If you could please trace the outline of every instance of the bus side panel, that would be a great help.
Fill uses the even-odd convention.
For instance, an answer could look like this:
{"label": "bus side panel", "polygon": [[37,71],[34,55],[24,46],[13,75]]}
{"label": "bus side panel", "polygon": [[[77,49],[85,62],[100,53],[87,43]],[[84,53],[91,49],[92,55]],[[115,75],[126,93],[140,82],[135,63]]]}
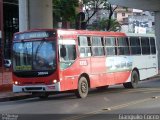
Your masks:
{"label": "bus side panel", "polygon": [[106,73],[105,77],[107,78],[105,78],[107,82],[106,85],[111,85],[115,84],[115,77],[114,73]]}
{"label": "bus side panel", "polygon": [[60,79],[61,87],[61,91],[64,91],[76,89],[77,87],[76,88],[78,81],[78,69],[76,69],[76,68],[74,65],[66,69],[61,71],[60,74]]}
{"label": "bus side panel", "polygon": [[130,75],[132,68],[133,62],[132,57],[126,56],[110,56],[112,57],[108,57],[106,58],[107,74],[111,74],[112,73],[114,77],[114,81],[113,79],[112,82],[109,84],[112,85],[120,83],[123,83],[127,81]]}
{"label": "bus side panel", "polygon": [[147,69],[148,67],[147,71],[147,75],[146,73],[147,77],[150,77],[155,75],[158,74],[157,67],[158,69],[157,65],[158,67],[157,60],[157,55],[148,55],[147,64]]}
{"label": "bus side panel", "polygon": [[69,67],[70,70],[65,70],[60,72],[60,76],[62,77],[60,77],[61,91],[64,91],[77,89],[78,81],[78,75],[75,74],[77,74],[75,70],[74,72],[72,68],[72,71]]}
{"label": "bus side panel", "polygon": [[140,76],[140,80],[142,80],[155,75],[158,73],[157,68],[158,64],[157,66],[157,59],[156,55],[142,55],[144,56],[138,55],[140,56],[133,56],[133,68],[136,68],[134,67],[138,68]]}
{"label": "bus side panel", "polygon": [[[115,84],[124,83],[127,81],[128,81],[129,77],[131,73],[130,71],[126,71],[122,72],[116,72],[115,75]],[[130,80],[129,79],[129,81],[130,81]]]}
{"label": "bus side panel", "polygon": [[92,88],[100,86],[105,86],[107,84],[106,73],[106,65],[105,67],[106,57],[104,56],[100,56],[102,57],[91,57],[91,88]]}
{"label": "bus side panel", "polygon": [[74,90],[78,88],[78,81],[81,74],[85,73],[89,75],[90,71],[90,58],[86,58],[84,59],[79,59],[78,61],[78,59],[69,67],[64,70],[61,70],[60,72],[61,88],[62,91],[69,90]]}

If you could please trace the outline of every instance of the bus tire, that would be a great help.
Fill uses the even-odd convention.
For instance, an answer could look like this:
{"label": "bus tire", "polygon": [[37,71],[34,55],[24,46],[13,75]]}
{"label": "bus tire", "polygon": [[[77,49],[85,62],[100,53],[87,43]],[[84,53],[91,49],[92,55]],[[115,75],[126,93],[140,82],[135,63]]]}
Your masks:
{"label": "bus tire", "polygon": [[87,79],[85,77],[81,77],[79,80],[78,84],[78,88],[75,93],[76,97],[79,98],[83,98],[87,97],[89,88]]}
{"label": "bus tire", "polygon": [[131,82],[123,83],[123,86],[126,88],[137,88],[139,79],[139,73],[138,75],[137,71],[134,70],[131,75]]}

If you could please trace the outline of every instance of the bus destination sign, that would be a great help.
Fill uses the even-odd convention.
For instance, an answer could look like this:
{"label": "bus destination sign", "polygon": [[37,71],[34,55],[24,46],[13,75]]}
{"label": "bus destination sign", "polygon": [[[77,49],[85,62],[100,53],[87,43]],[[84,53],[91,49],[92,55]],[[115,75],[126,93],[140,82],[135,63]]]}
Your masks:
{"label": "bus destination sign", "polygon": [[15,41],[20,40],[29,39],[42,38],[55,37],[56,36],[56,32],[54,31],[35,31],[33,32],[29,32],[17,34],[15,34],[14,39]]}

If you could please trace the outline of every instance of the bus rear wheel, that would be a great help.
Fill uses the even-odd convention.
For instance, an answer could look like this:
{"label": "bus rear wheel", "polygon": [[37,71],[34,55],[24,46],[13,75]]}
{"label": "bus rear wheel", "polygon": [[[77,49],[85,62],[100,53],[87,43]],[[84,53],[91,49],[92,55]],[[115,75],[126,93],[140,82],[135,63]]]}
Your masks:
{"label": "bus rear wheel", "polygon": [[89,88],[87,79],[85,77],[81,77],[79,80],[78,84],[78,88],[75,93],[75,95],[79,98],[83,98],[87,97]]}
{"label": "bus rear wheel", "polygon": [[137,88],[139,79],[139,75],[138,75],[137,71],[134,70],[132,73],[131,78],[131,82],[123,83],[123,86],[126,88]]}

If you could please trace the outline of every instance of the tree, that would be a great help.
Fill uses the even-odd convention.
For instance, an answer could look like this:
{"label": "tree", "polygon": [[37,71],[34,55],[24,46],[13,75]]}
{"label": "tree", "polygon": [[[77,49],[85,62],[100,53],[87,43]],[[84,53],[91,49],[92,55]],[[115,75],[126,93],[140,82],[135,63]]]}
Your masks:
{"label": "tree", "polygon": [[107,31],[111,29],[111,24],[116,23],[112,21],[112,17],[114,13],[114,11],[119,7],[117,6],[114,7],[109,3],[107,8],[109,11],[108,23],[106,29]]}
{"label": "tree", "polygon": [[108,31],[120,31],[121,29],[121,24],[115,19],[108,19],[106,23],[107,23],[107,24],[108,27],[109,25],[108,24],[111,24],[110,25],[110,26],[109,29],[105,29]]}
{"label": "tree", "polygon": [[53,0],[53,13],[54,21],[54,25],[57,25],[58,22],[62,22],[62,27],[64,28],[68,27],[66,25],[67,22],[74,23],[76,16],[76,9],[79,5],[79,0]]}
{"label": "tree", "polygon": [[[86,23],[89,23],[90,19],[97,13],[100,8],[102,8],[103,4],[108,0],[83,0],[83,6],[85,10],[86,16],[87,16]],[[89,12],[92,11],[92,13]]]}
{"label": "tree", "polygon": [[[89,29],[96,30],[109,31],[120,31],[121,30],[121,26],[119,22],[115,19],[109,19],[111,20],[107,19],[104,19],[104,18],[100,20],[95,23],[93,23],[92,27]],[[110,28],[108,29],[105,27],[109,25],[108,24],[110,24]]]}
{"label": "tree", "polygon": [[[109,14],[107,22],[106,26],[107,24],[106,29],[107,31],[110,30],[111,26],[111,23],[113,23],[112,17],[114,13],[114,12],[117,8],[119,6],[113,6],[106,0],[83,0],[83,6],[85,10],[85,12],[87,16],[86,23],[88,24],[91,18],[101,9],[107,10]],[[92,13],[89,12],[92,11]]]}

